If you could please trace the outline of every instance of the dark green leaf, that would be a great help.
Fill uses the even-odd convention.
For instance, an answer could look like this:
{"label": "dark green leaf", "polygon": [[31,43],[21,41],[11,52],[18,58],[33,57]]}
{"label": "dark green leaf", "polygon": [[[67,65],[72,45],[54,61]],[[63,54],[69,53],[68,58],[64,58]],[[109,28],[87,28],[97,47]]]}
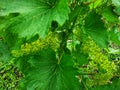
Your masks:
{"label": "dark green leaf", "polygon": [[48,50],[40,51],[38,55],[33,56],[28,62],[31,64],[31,68],[30,69],[27,73],[25,80],[26,82],[23,86],[24,90],[26,88],[28,90],[80,90],[80,85],[77,79],[78,78],[75,78],[76,73],[74,67],[73,69],[73,64],[72,57],[69,55],[65,55],[65,54],[62,56],[60,64],[57,63],[57,60],[55,56],[55,52],[49,49]]}
{"label": "dark green leaf", "polygon": [[101,19],[101,16],[95,13],[89,13],[86,18],[85,21],[85,27],[84,25],[85,29],[85,30],[89,36],[91,36],[96,43],[102,48],[106,48],[107,46],[107,42],[108,38],[107,31],[104,25],[104,24]]}
{"label": "dark green leaf", "polygon": [[81,66],[85,64],[88,64],[89,60],[88,62],[88,55],[81,52],[80,47],[80,45],[76,45],[76,51],[72,52],[74,58],[76,62],[77,63]]}

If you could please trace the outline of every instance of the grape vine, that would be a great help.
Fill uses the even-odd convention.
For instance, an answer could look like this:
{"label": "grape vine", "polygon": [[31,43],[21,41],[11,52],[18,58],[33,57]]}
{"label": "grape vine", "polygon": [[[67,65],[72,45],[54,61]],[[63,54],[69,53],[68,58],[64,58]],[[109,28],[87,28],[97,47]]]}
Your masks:
{"label": "grape vine", "polygon": [[[0,90],[90,90],[101,90],[105,87],[111,90],[115,88],[119,90],[120,74],[120,12],[120,0],[51,0],[4,0],[0,0]],[[116,80],[117,82],[117,86],[113,85]]]}

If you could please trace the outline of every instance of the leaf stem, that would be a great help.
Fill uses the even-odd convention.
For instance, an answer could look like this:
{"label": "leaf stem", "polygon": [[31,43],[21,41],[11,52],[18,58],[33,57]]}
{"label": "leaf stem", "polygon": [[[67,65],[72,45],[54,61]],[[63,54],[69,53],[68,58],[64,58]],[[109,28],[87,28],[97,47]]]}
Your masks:
{"label": "leaf stem", "polygon": [[[60,64],[61,58],[63,54],[66,50],[66,47],[67,41],[69,37],[72,33],[72,31],[77,21],[78,17],[80,13],[81,8],[80,5],[76,5],[76,7],[75,8],[69,16],[69,19],[71,20],[66,21],[66,22],[62,28],[62,29],[66,31],[62,31],[61,36],[62,42],[61,40],[60,48],[58,50],[58,64]],[[75,15],[74,16],[71,14],[75,13]],[[66,26],[67,28],[68,29],[65,28]],[[72,26],[71,24],[72,22]]]}

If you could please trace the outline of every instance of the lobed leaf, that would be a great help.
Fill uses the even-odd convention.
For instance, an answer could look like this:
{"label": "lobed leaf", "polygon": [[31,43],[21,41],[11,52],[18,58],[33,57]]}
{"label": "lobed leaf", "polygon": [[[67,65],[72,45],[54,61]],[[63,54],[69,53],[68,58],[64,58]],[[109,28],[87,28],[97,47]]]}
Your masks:
{"label": "lobed leaf", "polygon": [[59,63],[58,65],[57,60],[55,56],[55,52],[50,49],[46,49],[48,50],[40,51],[39,54],[34,56],[28,61],[31,65],[30,71],[29,69],[28,72],[27,72],[25,80],[26,82],[22,87],[24,88],[22,89],[33,90],[80,90],[81,86],[80,88],[80,83],[78,81],[76,77],[75,79],[76,71],[73,67],[73,61],[71,56],[69,55],[65,55],[65,53],[61,59],[60,65]]}
{"label": "lobed leaf", "polygon": [[[14,18],[11,18],[9,21],[9,22],[5,22],[4,25],[9,25],[9,30],[15,33],[19,34],[19,37],[25,37],[30,38],[35,35],[38,34],[40,35],[40,37],[44,38],[48,32],[52,21],[56,21],[61,25],[63,25],[66,20],[68,19],[68,15],[70,11],[67,4],[68,0],[36,0],[20,0],[22,1],[16,0],[0,0],[0,16],[6,16],[11,14],[12,13],[19,13],[20,15]],[[3,27],[2,29],[4,29]],[[10,26],[9,24],[10,23]]]}
{"label": "lobed leaf", "polygon": [[101,19],[101,16],[96,13],[89,13],[86,18],[85,21],[85,26],[84,24],[85,30],[89,36],[91,36],[96,43],[102,48],[103,48],[107,47],[107,43],[108,39],[107,30],[104,25],[104,24]]}

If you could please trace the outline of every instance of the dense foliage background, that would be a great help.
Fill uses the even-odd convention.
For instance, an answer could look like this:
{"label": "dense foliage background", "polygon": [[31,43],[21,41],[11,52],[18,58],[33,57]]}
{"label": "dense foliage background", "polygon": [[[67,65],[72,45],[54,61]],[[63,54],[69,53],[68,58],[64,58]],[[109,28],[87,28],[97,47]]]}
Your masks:
{"label": "dense foliage background", "polygon": [[0,0],[0,90],[120,90],[120,81],[120,0]]}

